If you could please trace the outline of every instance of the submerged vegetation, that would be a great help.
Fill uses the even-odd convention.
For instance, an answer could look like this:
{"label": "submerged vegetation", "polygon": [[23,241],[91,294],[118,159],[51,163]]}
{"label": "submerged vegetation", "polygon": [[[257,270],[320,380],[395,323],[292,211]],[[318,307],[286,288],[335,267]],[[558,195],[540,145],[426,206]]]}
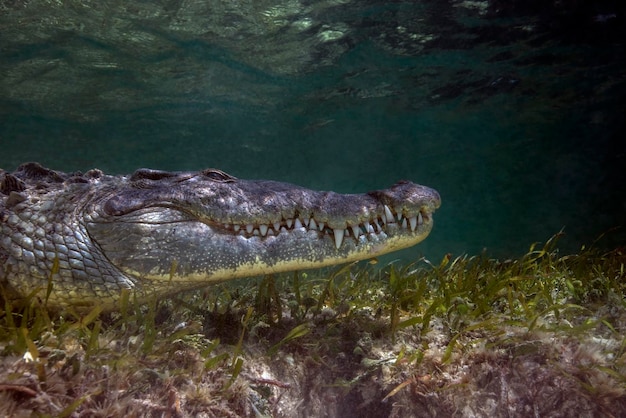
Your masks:
{"label": "submerged vegetation", "polygon": [[484,255],[447,257],[437,264],[423,259],[409,265],[348,265],[334,270],[301,272],[239,281],[138,306],[123,298],[118,312],[104,314],[97,308],[89,312],[49,313],[34,295],[27,307],[15,308],[5,301],[0,321],[0,415],[80,417],[130,416],[282,417],[301,416],[383,417],[432,416],[623,416],[626,412],[626,323],[625,280],[626,248],[605,251],[583,247],[578,254],[562,255],[556,247],[557,235],[544,245],[533,245],[525,256],[514,260],[493,260]]}

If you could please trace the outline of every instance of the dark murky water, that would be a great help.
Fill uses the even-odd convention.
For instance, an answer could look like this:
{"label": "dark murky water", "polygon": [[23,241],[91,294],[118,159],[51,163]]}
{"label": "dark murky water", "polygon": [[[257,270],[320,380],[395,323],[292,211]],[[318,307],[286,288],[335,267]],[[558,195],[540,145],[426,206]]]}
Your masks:
{"label": "dark murky water", "polygon": [[[436,260],[446,253],[479,252],[484,248],[498,257],[523,254],[531,242],[545,240],[564,227],[566,249],[575,249],[613,227],[626,225],[626,138],[624,133],[626,112],[625,5],[616,1],[559,2],[541,1],[438,1],[398,2],[333,0],[321,1],[82,1],[63,2],[45,1],[0,1],[0,167],[11,170],[23,161],[37,161],[63,172],[97,167],[117,174],[143,167],[177,170],[217,167],[243,178],[268,178],[294,182],[314,188],[353,192],[387,186],[403,177],[438,189],[444,200],[432,234],[425,243],[405,253],[406,258],[422,253]],[[622,244],[626,235],[625,230],[611,233],[606,245]]]}

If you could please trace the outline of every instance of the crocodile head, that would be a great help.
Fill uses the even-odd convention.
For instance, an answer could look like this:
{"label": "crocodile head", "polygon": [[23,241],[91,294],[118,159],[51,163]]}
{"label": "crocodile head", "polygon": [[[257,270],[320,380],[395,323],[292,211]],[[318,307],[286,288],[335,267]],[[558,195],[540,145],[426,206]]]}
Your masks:
{"label": "crocodile head", "polygon": [[91,305],[98,303],[113,306],[120,297],[122,288],[133,290],[138,298],[164,295],[221,281],[247,276],[320,267],[369,258],[413,245],[424,239],[431,230],[433,211],[441,205],[438,192],[403,180],[388,189],[361,194],[341,194],[315,191],[289,184],[272,181],[239,180],[219,170],[209,169],[199,172],[170,172],[142,169],[129,176],[111,176],[94,169],[84,174],[57,172],[29,162],[12,173],[0,172],[0,282],[19,297],[45,293],[48,305]]}
{"label": "crocodile head", "polygon": [[428,235],[433,225],[432,213],[440,204],[439,194],[432,189],[405,181],[399,182],[388,189],[361,194],[341,194],[315,191],[282,182],[241,180],[215,169],[191,173],[175,173],[143,169],[136,172],[130,177],[127,187],[110,191],[110,195],[100,198],[89,212],[93,214],[87,222],[87,231],[110,261],[127,275],[178,287],[193,283],[204,283],[267,273],[319,267],[369,258],[417,244]]}

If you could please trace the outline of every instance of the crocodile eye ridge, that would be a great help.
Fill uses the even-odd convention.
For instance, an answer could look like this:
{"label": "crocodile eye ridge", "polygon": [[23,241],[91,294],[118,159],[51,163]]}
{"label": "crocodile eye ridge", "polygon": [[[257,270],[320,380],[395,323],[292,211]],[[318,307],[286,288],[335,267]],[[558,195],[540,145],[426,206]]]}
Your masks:
{"label": "crocodile eye ridge", "polygon": [[162,170],[158,170],[143,168],[137,170],[131,175],[130,180],[132,182],[142,180],[159,180],[172,177],[177,174],[170,172]]}

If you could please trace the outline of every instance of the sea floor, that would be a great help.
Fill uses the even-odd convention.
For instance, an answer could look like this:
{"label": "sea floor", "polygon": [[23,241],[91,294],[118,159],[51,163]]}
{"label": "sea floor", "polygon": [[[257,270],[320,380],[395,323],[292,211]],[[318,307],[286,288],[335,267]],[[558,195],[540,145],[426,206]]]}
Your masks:
{"label": "sea floor", "polygon": [[516,260],[496,260],[483,256],[445,257],[439,264],[422,260],[410,265],[351,265],[332,270],[304,272],[237,281],[141,306],[126,306],[113,313],[49,313],[34,298],[29,308],[17,309],[6,304],[0,320],[0,415],[15,417],[46,416],[73,417],[188,417],[614,417],[626,415],[626,314],[624,268],[626,253],[622,247],[608,252],[585,248],[576,254],[560,254],[553,239],[543,246],[532,246],[526,255]]}

